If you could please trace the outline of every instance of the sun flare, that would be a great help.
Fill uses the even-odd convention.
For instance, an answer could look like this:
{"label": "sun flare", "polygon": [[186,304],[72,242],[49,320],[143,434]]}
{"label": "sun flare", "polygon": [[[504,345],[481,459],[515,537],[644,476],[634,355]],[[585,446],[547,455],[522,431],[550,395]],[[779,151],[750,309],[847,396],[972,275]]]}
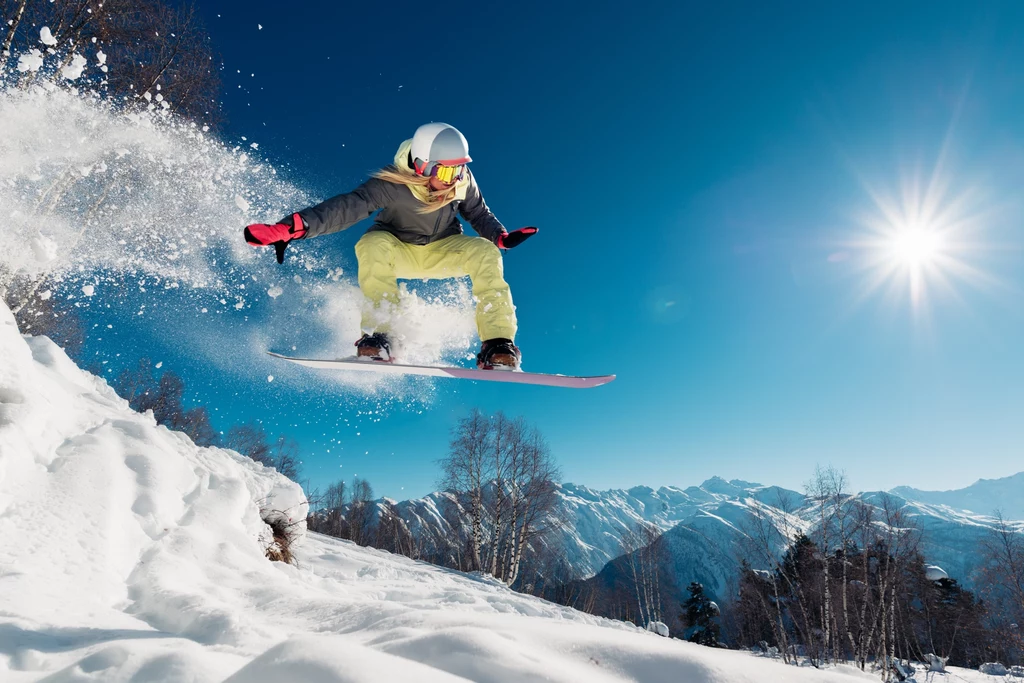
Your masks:
{"label": "sun flare", "polygon": [[960,299],[957,284],[964,283],[978,287],[996,286],[992,277],[970,263],[970,256],[986,248],[978,239],[993,215],[979,188],[972,186],[953,193],[951,179],[943,174],[940,166],[924,183],[920,177],[904,177],[898,193],[885,192],[864,183],[873,205],[860,221],[859,236],[846,244],[852,248],[847,252],[864,276],[861,300],[880,293],[893,303],[909,303],[913,310],[923,312],[929,300]]}

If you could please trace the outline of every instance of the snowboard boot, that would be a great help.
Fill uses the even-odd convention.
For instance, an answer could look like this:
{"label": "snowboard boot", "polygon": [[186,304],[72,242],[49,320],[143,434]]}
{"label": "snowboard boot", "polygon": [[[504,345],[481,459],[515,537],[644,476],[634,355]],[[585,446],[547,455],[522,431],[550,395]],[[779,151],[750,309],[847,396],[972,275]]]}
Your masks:
{"label": "snowboard boot", "polygon": [[355,344],[357,348],[357,357],[361,360],[369,360],[385,362],[392,362],[390,345],[390,341],[385,333],[378,333],[368,334],[364,333],[363,335]]}
{"label": "snowboard boot", "polygon": [[519,370],[521,355],[519,348],[509,339],[501,338],[495,338],[484,341],[480,352],[477,356],[477,365],[480,370],[505,370],[510,371]]}

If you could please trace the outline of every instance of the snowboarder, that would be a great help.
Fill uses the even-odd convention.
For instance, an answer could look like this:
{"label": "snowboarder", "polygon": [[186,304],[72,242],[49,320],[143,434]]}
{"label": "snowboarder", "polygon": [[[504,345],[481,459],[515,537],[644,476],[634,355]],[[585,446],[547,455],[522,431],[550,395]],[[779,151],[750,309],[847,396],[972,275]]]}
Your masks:
{"label": "snowboarder", "polygon": [[[513,248],[538,231],[532,226],[508,232],[486,205],[469,166],[468,140],[452,125],[431,122],[417,128],[413,138],[400,144],[392,166],[385,167],[356,189],[297,212],[275,224],[254,224],[244,228],[245,241],[254,246],[276,246],[279,264],[289,241],[340,232],[381,209],[372,226],[356,244],[359,286],[366,298],[361,323],[363,335],[356,343],[358,356],[379,361],[392,361],[388,317],[399,296],[397,278],[444,278],[470,276],[476,305],[476,321],[482,346],[476,362],[481,369],[518,369],[522,353],[514,343],[517,321],[509,287],[504,279],[501,249]],[[480,237],[465,236],[458,214],[467,220]]]}

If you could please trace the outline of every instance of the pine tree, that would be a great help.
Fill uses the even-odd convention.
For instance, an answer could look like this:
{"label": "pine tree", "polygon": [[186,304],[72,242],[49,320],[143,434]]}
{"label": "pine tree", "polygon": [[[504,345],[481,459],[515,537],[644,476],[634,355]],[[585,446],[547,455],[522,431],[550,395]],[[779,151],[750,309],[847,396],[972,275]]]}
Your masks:
{"label": "pine tree", "polygon": [[687,639],[691,642],[712,647],[719,647],[720,627],[714,620],[719,614],[719,607],[705,595],[702,584],[692,581],[687,590],[691,594],[683,606],[686,614],[679,616],[691,631]]}

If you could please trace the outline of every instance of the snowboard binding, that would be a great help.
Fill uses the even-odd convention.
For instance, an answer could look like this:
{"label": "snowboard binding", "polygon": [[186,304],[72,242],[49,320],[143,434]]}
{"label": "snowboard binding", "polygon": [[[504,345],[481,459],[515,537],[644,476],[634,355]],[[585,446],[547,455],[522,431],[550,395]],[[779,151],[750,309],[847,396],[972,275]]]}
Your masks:
{"label": "snowboard binding", "polygon": [[481,350],[477,357],[477,367],[482,370],[515,371],[519,369],[521,358],[521,353],[519,349],[510,339],[500,338],[494,338],[483,342]]}
{"label": "snowboard binding", "polygon": [[357,348],[357,357],[361,360],[368,360],[378,362],[392,362],[390,341],[386,334],[380,333],[367,334],[365,332],[362,337],[354,343]]}

